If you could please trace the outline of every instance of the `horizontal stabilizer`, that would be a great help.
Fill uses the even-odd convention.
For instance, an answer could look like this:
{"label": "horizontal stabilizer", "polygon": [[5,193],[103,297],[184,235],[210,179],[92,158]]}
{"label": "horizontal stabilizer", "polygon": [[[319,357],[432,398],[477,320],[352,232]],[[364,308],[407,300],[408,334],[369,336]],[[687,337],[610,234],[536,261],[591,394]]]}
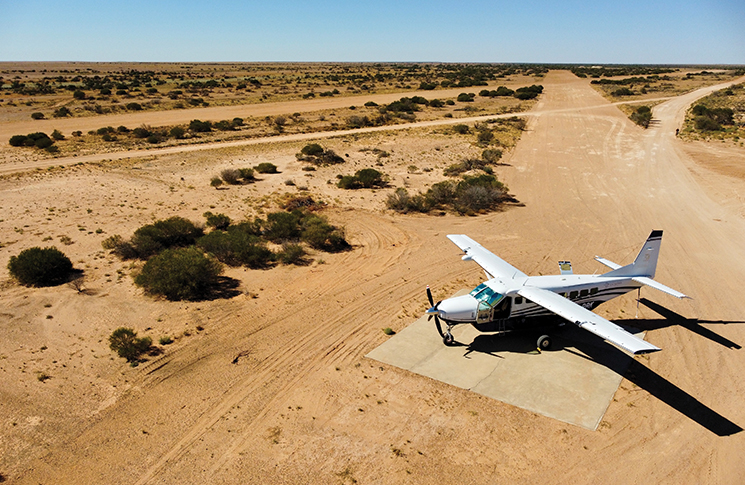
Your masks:
{"label": "horizontal stabilizer", "polygon": [[596,262],[597,261],[613,270],[620,268],[622,266],[613,262],[601,257],[597,256],[595,258]]}
{"label": "horizontal stabilizer", "polygon": [[691,298],[686,295],[671,288],[661,284],[654,280],[650,278],[644,277],[635,277],[631,279],[637,282],[651,287],[668,294],[678,298]]}

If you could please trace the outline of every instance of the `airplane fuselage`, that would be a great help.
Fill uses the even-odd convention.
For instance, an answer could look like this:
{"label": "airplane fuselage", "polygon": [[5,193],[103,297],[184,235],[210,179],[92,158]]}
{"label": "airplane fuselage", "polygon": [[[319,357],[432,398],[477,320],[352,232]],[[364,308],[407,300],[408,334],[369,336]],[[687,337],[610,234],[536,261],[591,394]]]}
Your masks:
{"label": "airplane fuselage", "polygon": [[551,311],[517,294],[515,290],[516,282],[519,286],[534,287],[554,292],[591,311],[602,303],[643,286],[627,277],[605,277],[601,275],[548,275],[523,278],[519,281],[509,280],[509,286],[500,278],[493,278],[478,286],[467,295],[446,299],[437,304],[437,312],[440,318],[450,324],[472,324],[481,331],[490,331],[490,323],[512,321],[508,323],[539,317],[555,316]]}

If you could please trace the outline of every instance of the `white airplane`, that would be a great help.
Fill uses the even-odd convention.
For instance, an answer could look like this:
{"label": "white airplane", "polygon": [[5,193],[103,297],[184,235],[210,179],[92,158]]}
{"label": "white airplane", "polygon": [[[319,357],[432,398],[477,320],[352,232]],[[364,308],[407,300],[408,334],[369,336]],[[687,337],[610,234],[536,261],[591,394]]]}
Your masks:
{"label": "white airplane", "polygon": [[[431,292],[427,286],[427,294],[431,307],[426,312],[430,317],[434,316],[436,325],[445,345],[453,345],[455,341],[451,333],[452,327],[459,324],[472,324],[478,331],[505,333],[516,330],[545,326],[547,319],[556,325],[556,315],[565,319],[632,354],[642,354],[662,350],[590,311],[601,303],[646,285],[679,298],[689,297],[652,279],[655,273],[663,231],[654,230],[632,264],[621,266],[598,256],[594,259],[611,268],[609,272],[598,275],[574,275],[569,261],[559,261],[561,275],[529,276],[509,264],[466,235],[447,235],[448,239],[465,252],[463,260],[476,262],[482,267],[489,279],[466,295],[450,298],[434,303]],[[538,348],[544,350],[551,347],[551,337],[543,334],[537,341]],[[446,322],[447,328],[444,333],[439,320]]]}

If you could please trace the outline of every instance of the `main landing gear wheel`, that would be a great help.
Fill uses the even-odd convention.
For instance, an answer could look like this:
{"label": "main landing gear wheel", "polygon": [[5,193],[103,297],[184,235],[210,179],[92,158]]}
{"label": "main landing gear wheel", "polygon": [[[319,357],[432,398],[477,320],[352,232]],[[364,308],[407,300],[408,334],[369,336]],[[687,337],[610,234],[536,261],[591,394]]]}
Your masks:
{"label": "main landing gear wheel", "polygon": [[550,349],[552,341],[550,336],[546,335],[543,335],[538,339],[537,344],[538,349],[542,351]]}
{"label": "main landing gear wheel", "polygon": [[447,332],[443,337],[443,343],[447,346],[452,346],[456,343],[455,342],[454,338],[450,332]]}

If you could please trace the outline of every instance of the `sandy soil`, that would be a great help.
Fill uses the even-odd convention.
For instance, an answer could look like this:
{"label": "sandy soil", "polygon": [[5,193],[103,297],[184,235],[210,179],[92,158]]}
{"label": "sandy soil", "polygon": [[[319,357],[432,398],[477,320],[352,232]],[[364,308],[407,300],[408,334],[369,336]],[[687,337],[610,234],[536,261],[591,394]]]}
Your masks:
{"label": "sandy soil", "polygon": [[[568,73],[551,71],[544,80],[545,91],[529,120],[528,131],[497,173],[526,206],[476,218],[395,215],[381,210],[388,190],[347,194],[325,183],[337,173],[375,164],[375,157],[359,148],[376,146],[393,154],[382,162],[394,185],[417,189],[437,180],[442,167],[476,150],[467,142],[424,127],[408,131],[349,135],[324,142],[351,160],[341,168],[325,169],[306,178],[293,156],[301,143],[234,147],[85,166],[1,181],[2,259],[51,237],[87,275],[89,293],[79,294],[67,287],[28,289],[9,284],[4,266],[0,321],[7,337],[0,344],[0,473],[18,483],[533,483],[599,482],[732,483],[745,474],[741,453],[745,433],[730,434],[745,424],[742,344],[745,340],[739,286],[745,274],[745,223],[741,201],[721,194],[743,189],[743,179],[699,165],[673,133],[689,103],[712,88],[666,101],[653,110],[658,123],[645,132],[583,81]],[[445,234],[466,233],[529,274],[556,273],[556,260],[570,258],[579,273],[603,270],[591,259],[597,254],[622,263],[630,261],[652,228],[666,230],[657,279],[695,298],[680,302],[649,289],[641,295],[700,324],[666,320],[642,305],[636,323],[648,329],[647,339],[665,350],[640,359],[625,378],[597,432],[577,428],[363,358],[386,338],[381,327],[403,328],[426,309],[425,284],[431,284],[437,299],[480,280],[478,267],[461,261]],[[204,210],[221,211],[235,218],[254,212],[267,193],[290,190],[284,180],[306,180],[310,190],[334,206],[327,212],[333,223],[346,225],[353,252],[318,256],[314,265],[259,271],[230,270],[229,275],[241,280],[241,295],[229,300],[193,303],[168,303],[143,297],[132,285],[128,266],[100,251],[100,240],[114,232],[125,235],[152,219],[178,214],[197,220]],[[133,326],[144,335],[180,337],[162,355],[134,369],[109,352],[105,338],[119,325]],[[218,191],[206,187],[209,176],[227,166],[248,166],[264,160],[277,164],[283,172],[253,185]],[[636,307],[632,294],[600,307],[599,313],[609,318],[631,319]],[[434,171],[408,173],[409,164]],[[59,236],[69,236],[75,244],[60,245]],[[46,372],[52,378],[40,383],[36,372]]]}

